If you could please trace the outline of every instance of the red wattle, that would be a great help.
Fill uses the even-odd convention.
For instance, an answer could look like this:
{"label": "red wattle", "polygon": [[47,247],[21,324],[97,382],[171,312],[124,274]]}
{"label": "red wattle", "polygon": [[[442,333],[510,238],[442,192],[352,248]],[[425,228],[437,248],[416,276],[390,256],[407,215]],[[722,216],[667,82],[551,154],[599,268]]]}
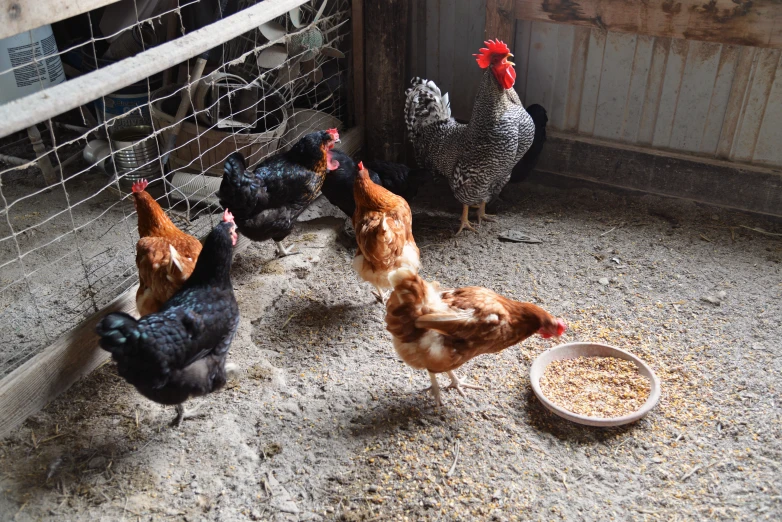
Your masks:
{"label": "red wattle", "polygon": [[333,159],[331,151],[329,151],[331,150],[327,151],[327,169],[331,171],[335,170],[340,167],[338,166],[340,165],[338,161],[334,159]]}

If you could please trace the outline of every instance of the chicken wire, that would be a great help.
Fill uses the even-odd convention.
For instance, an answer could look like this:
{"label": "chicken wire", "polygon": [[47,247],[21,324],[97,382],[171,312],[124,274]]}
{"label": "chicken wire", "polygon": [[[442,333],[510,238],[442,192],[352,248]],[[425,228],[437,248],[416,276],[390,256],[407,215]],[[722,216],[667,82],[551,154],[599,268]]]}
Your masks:
{"label": "chicken wire", "polygon": [[[0,377],[13,371],[63,334],[137,283],[135,246],[138,236],[129,185],[143,176],[150,180],[149,190],[179,228],[202,238],[220,219],[215,196],[224,159],[234,150],[263,143],[252,162],[257,163],[302,134],[323,125],[327,116],[347,124],[347,102],[350,0],[331,0],[315,21],[322,0],[312,0],[315,5],[303,4],[298,21],[306,25],[295,27],[289,14],[275,20],[288,34],[269,41],[258,28],[212,50],[208,68],[199,82],[192,78],[194,58],[179,68],[186,81],[160,88],[160,77],[148,77],[136,94],[147,101],[117,115],[108,110],[122,97],[105,96],[93,104],[42,122],[29,132],[17,133],[0,140]],[[68,65],[71,56],[93,57],[83,61],[84,68],[100,67],[99,48],[123,38],[140,51],[165,41],[168,26],[175,25],[178,36],[184,29],[183,8],[198,7],[202,0],[159,1],[167,7],[147,16],[138,16],[150,2],[135,0],[137,18],[133,25],[110,35],[100,34],[92,16],[83,16],[90,33],[85,41],[68,44],[51,56],[31,51],[29,60],[0,71],[0,76],[40,71],[56,56]],[[122,155],[135,150],[133,146],[119,146],[111,139],[137,124],[150,124],[147,154],[135,167],[121,168]],[[278,66],[260,68],[257,59],[265,49],[282,44],[288,55]],[[328,54],[290,43],[316,27],[322,37],[322,48],[336,49]],[[84,153],[85,146],[98,140],[103,141],[110,155],[103,161]],[[189,92],[192,96],[185,119],[174,120],[180,97]],[[181,121],[180,137],[169,156],[165,155],[168,135]],[[239,0],[233,8],[238,11],[257,2]],[[49,185],[45,181],[46,161],[50,162]],[[241,100],[251,90],[249,105]]]}

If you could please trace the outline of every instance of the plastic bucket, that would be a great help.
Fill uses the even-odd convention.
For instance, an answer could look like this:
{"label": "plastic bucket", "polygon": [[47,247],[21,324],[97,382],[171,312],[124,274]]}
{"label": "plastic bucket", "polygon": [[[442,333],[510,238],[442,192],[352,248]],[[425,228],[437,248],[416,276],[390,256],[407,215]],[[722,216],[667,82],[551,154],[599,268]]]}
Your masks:
{"label": "plastic bucket", "polygon": [[37,92],[64,81],[65,76],[54,36],[50,25],[44,25],[33,30],[0,40],[0,104],[9,102],[27,95]]}

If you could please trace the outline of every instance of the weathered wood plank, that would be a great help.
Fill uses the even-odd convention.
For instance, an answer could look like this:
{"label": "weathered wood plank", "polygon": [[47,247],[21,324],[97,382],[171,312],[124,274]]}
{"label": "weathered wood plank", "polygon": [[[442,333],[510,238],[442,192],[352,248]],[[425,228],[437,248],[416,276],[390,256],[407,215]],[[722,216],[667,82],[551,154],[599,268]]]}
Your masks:
{"label": "weathered wood plank", "polygon": [[557,61],[559,27],[554,24],[533,23],[529,44],[529,50],[525,100],[527,105],[538,103],[551,111],[553,95],[555,84],[555,65]]}
{"label": "weathered wood plank", "polygon": [[782,48],[782,4],[776,0],[713,0],[709,2],[702,0],[650,0],[629,2],[625,0],[583,0],[576,2],[569,0],[515,0],[515,17],[520,19],[581,25],[604,30],[664,37],[688,39],[762,47]]}
{"label": "weathered wood plank", "polygon": [[440,8],[440,0],[425,0],[426,6],[426,45],[425,52],[426,70],[425,77],[430,80],[436,83],[440,83],[440,62],[439,58],[440,40],[440,18],[439,14]]}
{"label": "weathered wood plank", "polygon": [[625,119],[625,111],[631,78],[633,60],[638,36],[615,32],[609,32],[606,38],[599,94],[597,100],[597,104],[593,136],[611,139],[620,139]]}
{"label": "weathered wood plank", "polygon": [[363,10],[364,0],[353,0],[352,5],[352,43],[353,47],[352,51],[353,63],[353,107],[356,125],[365,130],[365,68],[364,45],[364,15]]}
{"label": "weathered wood plank", "polygon": [[731,45],[724,45],[722,50],[712,93],[700,148],[701,153],[716,156],[717,149],[729,101],[731,87],[737,67],[742,47]]}
{"label": "weathered wood plank", "polygon": [[36,0],[32,1],[10,0],[0,0],[0,39],[8,37],[81,14],[120,1],[118,0]]}
{"label": "weathered wood plank", "polygon": [[664,151],[549,131],[546,144],[536,170],[543,173],[585,180],[621,188],[686,199],[747,211],[778,216],[782,216],[782,174],[773,169],[712,159],[669,151]]}
{"label": "weathered wood plank", "polygon": [[[453,87],[449,89],[453,117],[467,121],[471,116],[475,98],[484,71],[478,67],[473,56],[482,45],[485,22],[485,0],[475,0],[471,1],[457,0],[455,4],[455,27],[449,30],[454,41],[453,51],[452,78]],[[445,61],[441,67],[446,67]]]}
{"label": "weathered wood plank", "polygon": [[670,142],[670,146],[678,150],[698,152],[700,149],[714,88],[720,60],[720,44],[693,40],[690,44],[674,119]]}
{"label": "weathered wood plank", "polygon": [[[437,82],[442,91],[451,93],[452,103],[457,99],[454,78],[455,55],[454,51],[456,22],[455,18],[456,0],[440,0],[439,4],[439,23],[440,27],[439,36],[439,81]],[[457,32],[461,34],[462,30]]]}
{"label": "weathered wood plank", "polygon": [[653,46],[655,38],[647,35],[639,35],[637,38],[628,91],[623,125],[620,139],[624,141],[635,142],[638,135],[645,98],[646,88],[649,78],[649,73],[651,66]]}
{"label": "weathered wood plank", "polygon": [[373,36],[365,40],[365,55],[372,58],[366,61],[366,86],[368,95],[366,105],[366,150],[368,158],[395,161],[403,160],[404,152],[404,92],[409,80],[405,76],[405,58],[407,51],[409,20],[409,0],[364,0],[364,25],[366,34]]}
{"label": "weathered wood plank", "polygon": [[484,34],[484,40],[495,39],[499,39],[505,42],[509,48],[514,49],[514,44],[513,39],[515,35],[515,21],[514,12],[515,8],[513,0],[486,0],[486,20]]}
{"label": "weathered wood plank", "polygon": [[530,47],[530,41],[533,23],[529,21],[520,21],[516,24],[515,35],[515,40],[513,50],[517,74],[516,82],[514,87],[516,90],[523,105],[528,105],[527,98],[527,82],[529,67],[529,61],[532,50]]}
{"label": "weathered wood plank", "polygon": [[731,153],[731,159],[738,161],[751,161],[753,157],[770,94],[780,56],[781,51],[774,49],[761,49],[755,67],[745,100]]}
{"label": "weathered wood plank", "polygon": [[662,90],[659,98],[652,145],[656,147],[671,147],[671,138],[676,108],[681,90],[681,86],[690,42],[686,40],[673,39],[670,46],[662,86]]}
{"label": "weathered wood plank", "polygon": [[660,99],[670,46],[672,40],[669,38],[656,38],[653,44],[651,62],[638,132],[637,139],[638,143],[645,144],[651,144],[654,136],[654,132]]}
{"label": "weathered wood plank", "polygon": [[[564,130],[572,131],[576,131],[579,125],[579,120],[581,109],[583,84],[584,84],[587,55],[591,30],[586,27],[574,27],[574,33],[573,48],[571,52],[570,73],[568,84],[568,94]],[[519,25],[525,22],[519,21]]]}
{"label": "weathered wood plank", "polygon": [[776,72],[770,94],[766,105],[762,123],[752,159],[753,163],[764,163],[778,165],[782,162],[782,127],[780,123],[782,119],[782,56],[777,64]]}
{"label": "weathered wood plank", "polygon": [[599,29],[591,29],[589,38],[584,80],[583,84],[578,128],[578,132],[586,135],[590,135],[594,132],[598,98],[601,84],[604,53],[606,42],[606,33]]}
{"label": "weathered wood plank", "polygon": [[732,82],[728,102],[717,149],[717,157],[729,160],[736,136],[736,132],[741,116],[751,79],[757,57],[757,49],[750,47],[742,47]]}

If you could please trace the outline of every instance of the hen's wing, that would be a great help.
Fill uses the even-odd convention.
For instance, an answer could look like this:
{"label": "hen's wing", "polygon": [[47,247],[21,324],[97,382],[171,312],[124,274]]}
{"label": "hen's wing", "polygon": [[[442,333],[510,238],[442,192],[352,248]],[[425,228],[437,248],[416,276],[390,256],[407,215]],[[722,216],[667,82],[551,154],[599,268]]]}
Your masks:
{"label": "hen's wing", "polygon": [[484,347],[491,351],[490,347],[506,336],[509,317],[508,311],[497,294],[485,288],[477,287],[466,287],[442,292],[441,299],[448,306],[447,310],[426,314],[417,318],[415,322],[416,327],[433,330],[451,338],[451,343],[454,348],[473,349]]}

